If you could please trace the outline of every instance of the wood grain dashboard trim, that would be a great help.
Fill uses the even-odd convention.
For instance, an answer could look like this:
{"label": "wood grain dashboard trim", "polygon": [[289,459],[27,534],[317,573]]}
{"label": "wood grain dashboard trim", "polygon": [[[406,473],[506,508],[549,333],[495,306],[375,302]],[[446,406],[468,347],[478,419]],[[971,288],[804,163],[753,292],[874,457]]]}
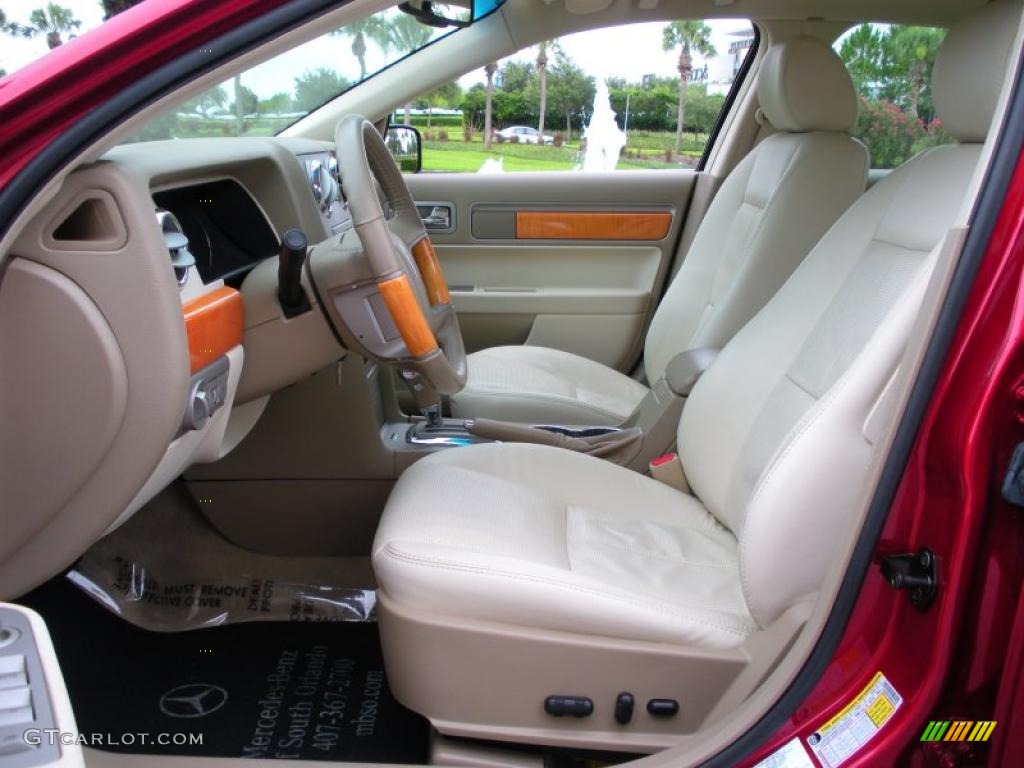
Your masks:
{"label": "wood grain dashboard trim", "polygon": [[672,221],[672,213],[664,211],[516,211],[516,239],[652,241],[661,240],[669,233]]}
{"label": "wood grain dashboard trim", "polygon": [[237,290],[225,286],[197,298],[183,305],[183,313],[189,348],[190,370],[194,374],[242,342],[244,326],[244,307],[241,294]]}

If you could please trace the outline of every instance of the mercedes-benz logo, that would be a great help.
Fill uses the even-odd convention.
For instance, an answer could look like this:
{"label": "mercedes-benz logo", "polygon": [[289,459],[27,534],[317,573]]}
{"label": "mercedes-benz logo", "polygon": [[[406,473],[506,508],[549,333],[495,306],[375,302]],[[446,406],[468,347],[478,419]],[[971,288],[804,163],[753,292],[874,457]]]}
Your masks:
{"label": "mercedes-benz logo", "polygon": [[190,683],[173,688],[162,695],[159,702],[159,706],[162,713],[173,718],[195,718],[207,716],[218,710],[226,704],[228,697],[227,691],[219,686],[207,683]]}

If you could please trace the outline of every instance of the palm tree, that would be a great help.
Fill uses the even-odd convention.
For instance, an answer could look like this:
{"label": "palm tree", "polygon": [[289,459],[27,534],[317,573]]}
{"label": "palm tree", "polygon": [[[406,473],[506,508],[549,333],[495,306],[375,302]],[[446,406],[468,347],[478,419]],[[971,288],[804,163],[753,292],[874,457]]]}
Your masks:
{"label": "palm tree", "polygon": [[692,50],[706,58],[717,54],[710,40],[711,28],[701,20],[673,21],[663,29],[663,50],[671,51],[678,47],[680,51],[678,65],[678,69],[680,77],[676,135],[675,140],[675,152],[680,149],[684,120],[687,85],[693,68]]}
{"label": "palm tree", "polygon": [[492,134],[493,90],[494,90],[494,76],[498,68],[496,61],[485,65],[486,85],[485,116],[484,125],[484,134],[483,141],[485,150],[489,150],[491,146]]}
{"label": "palm tree", "polygon": [[547,52],[548,41],[542,41],[539,46],[538,55],[536,61],[536,65],[539,76],[539,117],[538,132],[540,136],[539,140],[543,146],[543,139],[545,123],[545,117],[547,101],[547,65],[548,63]]}
{"label": "palm tree", "polygon": [[933,62],[942,39],[942,33],[938,30],[920,27],[898,25],[891,28],[886,43],[894,68],[905,71],[908,84],[908,111],[913,117],[918,117],[922,92],[927,81],[929,66]]}
{"label": "palm tree", "polygon": [[33,10],[29,18],[29,26],[17,26],[16,31],[26,37],[33,37],[39,34],[45,34],[48,47],[54,49],[63,43],[63,35],[81,28],[81,22],[75,18],[72,11],[56,3],[51,2],[44,8]]}
{"label": "palm tree", "polygon": [[[395,51],[403,57],[417,50],[430,41],[436,30],[420,22],[414,17],[403,13],[389,19],[387,25],[383,28],[377,41],[386,51]],[[404,107],[404,124],[411,125],[411,104],[406,103]]]}
{"label": "palm tree", "polygon": [[108,20],[118,14],[144,1],[142,0],[99,0],[104,10],[104,20]]}
{"label": "palm tree", "polygon": [[365,58],[367,51],[367,38],[376,42],[382,47],[386,48],[388,40],[388,30],[379,15],[373,15],[349,24],[336,32],[352,38],[351,51],[358,61],[360,70],[359,81],[365,80],[367,71]]}

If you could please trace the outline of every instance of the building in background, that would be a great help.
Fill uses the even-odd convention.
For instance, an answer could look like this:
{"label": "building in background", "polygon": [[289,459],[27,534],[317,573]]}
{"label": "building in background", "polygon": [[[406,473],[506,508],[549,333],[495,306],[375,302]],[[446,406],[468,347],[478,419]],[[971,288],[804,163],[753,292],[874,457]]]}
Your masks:
{"label": "building in background", "polygon": [[725,33],[729,43],[725,51],[721,51],[709,61],[709,76],[707,82],[707,90],[709,94],[727,94],[740,70],[748,52],[755,42],[755,36],[752,28]]}

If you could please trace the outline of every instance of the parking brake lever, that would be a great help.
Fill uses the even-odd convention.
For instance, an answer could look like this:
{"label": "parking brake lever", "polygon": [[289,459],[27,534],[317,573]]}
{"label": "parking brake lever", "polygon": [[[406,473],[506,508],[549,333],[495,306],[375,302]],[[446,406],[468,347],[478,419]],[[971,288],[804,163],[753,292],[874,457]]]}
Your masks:
{"label": "parking brake lever", "polygon": [[278,279],[279,283],[278,298],[286,319],[308,312],[311,308],[301,283],[302,269],[307,256],[308,241],[306,236],[300,229],[290,229],[283,234],[279,255]]}

